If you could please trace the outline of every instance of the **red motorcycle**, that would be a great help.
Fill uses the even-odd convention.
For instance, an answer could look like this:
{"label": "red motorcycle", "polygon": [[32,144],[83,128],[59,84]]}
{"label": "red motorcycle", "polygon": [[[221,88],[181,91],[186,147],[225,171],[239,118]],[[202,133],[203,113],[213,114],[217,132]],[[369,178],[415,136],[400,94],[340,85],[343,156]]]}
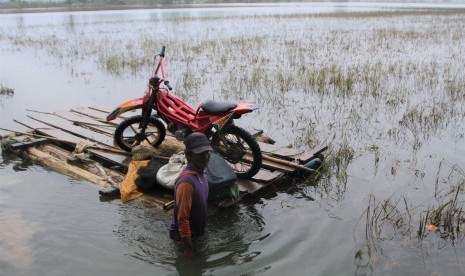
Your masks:
{"label": "red motorcycle", "polygon": [[[178,98],[168,92],[172,89],[165,75],[163,60],[165,56],[165,45],[160,54],[156,55],[154,61],[158,58],[158,62],[153,75],[149,81],[148,88],[142,98],[126,101],[110,113],[107,117],[107,121],[113,120],[121,114],[134,109],[141,109],[141,114],[127,118],[118,125],[114,134],[114,140],[117,145],[124,150],[129,151],[144,141],[154,147],[158,147],[164,139],[167,130],[182,142],[190,132],[203,132],[211,141],[212,148],[221,155],[230,163],[237,176],[243,178],[250,178],[258,172],[262,163],[262,157],[260,148],[257,142],[250,133],[234,124],[234,119],[240,118],[243,114],[251,112],[259,108],[258,104],[243,103],[217,102],[209,100],[203,103],[195,110]],[[166,87],[160,87],[163,83]],[[153,109],[156,114],[152,114]]]}

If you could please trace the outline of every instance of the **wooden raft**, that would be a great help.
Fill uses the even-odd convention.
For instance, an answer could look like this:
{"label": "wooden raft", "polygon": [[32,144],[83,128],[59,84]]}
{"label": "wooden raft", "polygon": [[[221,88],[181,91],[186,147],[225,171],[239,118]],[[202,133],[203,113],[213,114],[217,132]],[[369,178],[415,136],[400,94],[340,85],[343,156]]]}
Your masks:
{"label": "wooden raft", "polygon": [[[107,122],[105,118],[110,110],[98,107],[81,107],[65,111],[47,112],[27,110],[27,117],[13,121],[27,128],[36,135],[32,141],[29,134],[20,132],[9,133],[8,136],[22,136],[12,148],[25,148],[33,160],[45,166],[77,179],[86,180],[96,184],[103,188],[117,187],[124,177],[124,171],[131,160],[131,156],[114,145],[113,136],[116,125],[125,118],[137,114],[129,112],[111,122]],[[262,169],[250,180],[237,179],[237,183],[242,194],[254,194],[283,176],[304,169],[301,165],[319,156],[326,148],[309,152],[285,146],[278,146],[268,143],[260,133],[255,133],[256,138],[262,150],[263,160]],[[183,150],[183,144],[168,134],[158,150],[159,158],[166,161],[170,156]],[[76,161],[76,157],[73,153],[79,145],[90,141],[94,145],[85,150],[95,162]],[[168,194],[152,196],[144,200],[162,205],[172,200],[172,196]],[[21,143],[21,139],[27,141]]]}

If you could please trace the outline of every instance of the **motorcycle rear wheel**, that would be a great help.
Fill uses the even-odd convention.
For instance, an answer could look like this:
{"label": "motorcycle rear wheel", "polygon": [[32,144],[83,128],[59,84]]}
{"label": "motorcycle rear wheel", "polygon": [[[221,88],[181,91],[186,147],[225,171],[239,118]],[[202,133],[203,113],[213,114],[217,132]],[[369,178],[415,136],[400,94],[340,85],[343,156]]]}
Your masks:
{"label": "motorcycle rear wheel", "polygon": [[166,129],[164,124],[159,120],[153,117],[149,117],[147,127],[144,132],[139,128],[144,118],[140,115],[136,115],[126,119],[118,125],[115,131],[114,136],[114,142],[122,149],[129,152],[136,146],[141,144],[144,140],[150,145],[154,147],[158,147],[163,141],[165,137],[166,133]]}
{"label": "motorcycle rear wheel", "polygon": [[259,145],[249,132],[235,125],[230,125],[220,130],[222,131],[213,134],[211,144],[213,149],[222,156],[231,166],[238,177],[245,179],[253,177],[260,169],[262,162],[262,154]]}

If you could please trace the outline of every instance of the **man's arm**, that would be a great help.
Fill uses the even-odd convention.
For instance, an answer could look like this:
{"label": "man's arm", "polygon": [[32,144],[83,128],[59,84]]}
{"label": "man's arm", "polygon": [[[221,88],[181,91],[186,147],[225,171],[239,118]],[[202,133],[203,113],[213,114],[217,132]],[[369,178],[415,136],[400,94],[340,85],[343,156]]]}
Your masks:
{"label": "man's arm", "polygon": [[191,239],[191,235],[189,217],[192,205],[194,191],[193,186],[186,182],[184,182],[177,185],[176,192],[176,204],[178,208],[178,212],[177,216],[179,231],[184,247],[185,251],[185,255],[188,259],[194,257],[194,252]]}

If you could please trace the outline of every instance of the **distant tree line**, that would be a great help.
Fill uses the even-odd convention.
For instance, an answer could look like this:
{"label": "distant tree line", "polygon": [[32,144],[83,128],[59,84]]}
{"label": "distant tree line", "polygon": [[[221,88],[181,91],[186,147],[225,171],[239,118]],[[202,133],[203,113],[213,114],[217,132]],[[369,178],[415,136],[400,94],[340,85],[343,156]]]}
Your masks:
{"label": "distant tree line", "polygon": [[[295,2],[297,1],[269,0],[65,0],[61,1],[51,0],[10,0],[8,1],[0,1],[0,9],[17,9],[40,8],[68,8],[72,9],[81,8],[87,8],[92,9],[92,8],[117,7],[124,8],[124,6],[130,7],[133,6],[148,6],[171,5],[198,4],[210,4],[233,3],[254,3],[277,2]],[[301,1],[304,2],[312,2],[310,1]],[[347,1],[339,1],[343,3]]]}

